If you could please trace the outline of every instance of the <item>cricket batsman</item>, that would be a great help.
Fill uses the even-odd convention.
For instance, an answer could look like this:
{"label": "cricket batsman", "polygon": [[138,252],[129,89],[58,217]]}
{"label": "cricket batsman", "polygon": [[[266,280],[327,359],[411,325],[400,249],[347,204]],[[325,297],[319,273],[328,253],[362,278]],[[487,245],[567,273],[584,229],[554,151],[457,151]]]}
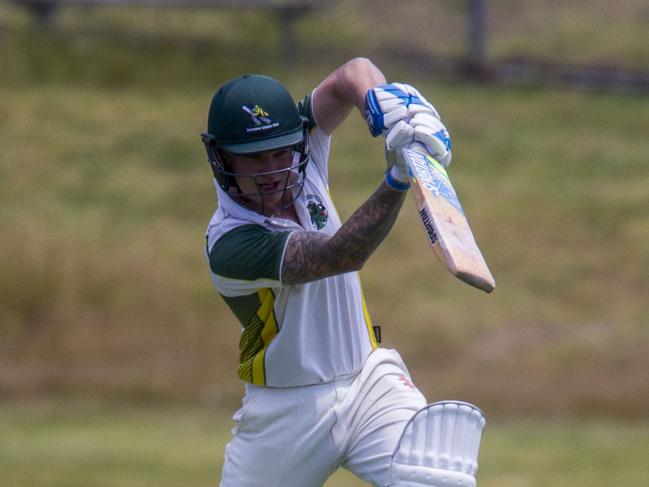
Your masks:
{"label": "cricket batsman", "polygon": [[[444,167],[451,162],[450,138],[435,108],[411,85],[387,82],[381,71],[367,58],[354,58],[335,70],[297,104],[282,83],[262,75],[243,75],[218,88],[211,101],[206,132],[201,135],[216,184],[218,207],[207,227],[206,254],[214,286],[241,324],[238,376],[246,386],[241,408],[234,414],[235,427],[226,449],[221,482],[222,487],[319,487],[340,466],[374,486],[474,486],[479,444],[484,418],[480,410],[467,403],[448,401],[429,404],[414,384],[398,352],[377,346],[377,336],[363,297],[358,272],[390,231],[407,194],[409,179],[399,148],[414,141],[421,142]],[[388,166],[375,190],[345,223],[341,222],[329,192],[329,156],[332,134],[356,106],[366,120],[372,136],[384,136]]]}

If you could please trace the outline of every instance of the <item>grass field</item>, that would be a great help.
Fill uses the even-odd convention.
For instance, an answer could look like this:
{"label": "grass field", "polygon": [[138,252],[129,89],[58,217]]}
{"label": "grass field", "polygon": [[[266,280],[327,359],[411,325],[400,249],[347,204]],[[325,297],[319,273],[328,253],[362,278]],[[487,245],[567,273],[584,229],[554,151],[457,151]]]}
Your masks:
{"label": "grass field", "polygon": [[[493,296],[483,295],[446,275],[430,252],[409,201],[393,232],[362,272],[368,304],[376,322],[383,325],[386,345],[401,349],[423,389],[435,397],[460,395],[494,409],[523,411],[539,408],[562,414],[585,409],[599,415],[616,408],[626,415],[642,416],[649,402],[646,382],[648,335],[647,328],[649,280],[647,274],[649,148],[644,137],[649,121],[649,99],[619,96],[505,89],[423,82],[418,84],[435,95],[456,138],[455,163],[450,173],[499,285]],[[237,326],[211,288],[202,254],[204,227],[216,202],[198,138],[211,90],[147,92],[139,88],[108,91],[85,86],[39,85],[1,89],[0,142],[3,148],[1,209],[2,245],[0,288],[3,294],[3,389],[17,391],[105,391],[124,395],[157,394],[196,398],[202,388],[214,383],[231,405],[238,394],[230,375],[236,360]],[[366,136],[360,117],[353,117],[333,144],[332,189],[342,215],[349,215],[379,181],[383,164],[380,145]],[[398,298],[382,277],[387,272],[400,289]],[[288,79],[298,94],[305,80]]]}
{"label": "grass field", "polygon": [[[0,406],[0,484],[4,487],[78,487],[217,486],[229,426],[226,413],[194,408],[162,409],[144,406],[102,405],[95,403],[58,402],[33,404],[5,404]],[[636,424],[588,421],[582,422],[521,420],[502,423],[487,423],[480,454],[479,486],[484,487],[577,487],[640,486],[649,483],[649,471],[646,467],[646,454],[649,449],[649,423]],[[341,469],[326,483],[326,487],[350,487],[367,485]]]}

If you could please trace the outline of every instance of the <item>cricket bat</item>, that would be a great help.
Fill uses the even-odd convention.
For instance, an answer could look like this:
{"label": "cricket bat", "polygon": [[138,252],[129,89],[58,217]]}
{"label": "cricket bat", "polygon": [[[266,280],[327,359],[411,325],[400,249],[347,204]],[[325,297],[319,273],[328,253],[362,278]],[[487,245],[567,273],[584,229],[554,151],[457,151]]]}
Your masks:
{"label": "cricket bat", "polygon": [[444,167],[428,154],[424,146],[419,143],[414,143],[403,149],[403,155],[409,171],[411,187],[420,218],[435,254],[444,266],[455,276],[470,285],[489,293],[495,289],[495,281],[478,247],[454,188]]}

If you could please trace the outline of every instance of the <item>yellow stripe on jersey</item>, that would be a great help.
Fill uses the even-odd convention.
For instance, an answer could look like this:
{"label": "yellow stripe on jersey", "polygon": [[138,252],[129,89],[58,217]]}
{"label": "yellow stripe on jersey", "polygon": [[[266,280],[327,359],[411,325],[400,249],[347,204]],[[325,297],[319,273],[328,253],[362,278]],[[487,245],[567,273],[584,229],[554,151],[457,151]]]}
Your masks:
{"label": "yellow stripe on jersey", "polygon": [[368,332],[372,348],[375,351],[378,347],[376,337],[374,333],[373,325],[366,303],[362,289],[362,286],[360,280],[360,276],[357,272],[356,274],[358,278],[361,294],[362,303],[364,319]]}
{"label": "yellow stripe on jersey", "polygon": [[233,297],[222,296],[225,301],[235,314],[243,327],[239,342],[239,360],[238,375],[241,380],[259,385],[266,385],[264,358],[268,347],[279,331],[274,311],[275,295],[270,288],[262,288],[256,292],[245,296]]}
{"label": "yellow stripe on jersey", "polygon": [[262,288],[258,292],[261,305],[256,314],[263,324],[261,332],[261,339],[263,346],[255,355],[252,362],[252,383],[259,385],[266,385],[265,364],[265,355],[269,345],[278,333],[278,328],[274,311],[274,306],[275,296],[270,288]]}

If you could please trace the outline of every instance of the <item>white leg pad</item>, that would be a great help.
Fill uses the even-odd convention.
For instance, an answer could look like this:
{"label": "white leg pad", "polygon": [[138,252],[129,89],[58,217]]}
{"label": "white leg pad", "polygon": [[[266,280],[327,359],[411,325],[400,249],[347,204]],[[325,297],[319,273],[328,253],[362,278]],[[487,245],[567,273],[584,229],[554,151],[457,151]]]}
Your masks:
{"label": "white leg pad", "polygon": [[405,428],[394,452],[390,469],[391,481],[389,485],[393,487],[420,487],[424,486],[445,487],[475,487],[476,483],[475,477],[478,467],[477,459],[482,432],[485,425],[485,417],[478,408],[468,403],[456,401],[443,401],[431,404],[420,410],[410,419]]}

